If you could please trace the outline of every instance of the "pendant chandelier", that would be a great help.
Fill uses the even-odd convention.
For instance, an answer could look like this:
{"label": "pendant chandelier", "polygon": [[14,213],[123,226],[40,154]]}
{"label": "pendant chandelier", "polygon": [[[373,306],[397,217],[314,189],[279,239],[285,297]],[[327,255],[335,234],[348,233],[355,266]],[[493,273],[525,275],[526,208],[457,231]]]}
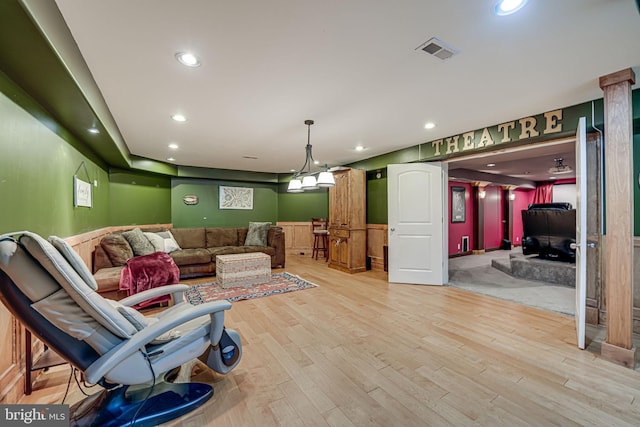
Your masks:
{"label": "pendant chandelier", "polygon": [[312,120],[305,120],[304,124],[308,126],[308,139],[306,147],[306,156],[305,163],[299,171],[294,172],[293,176],[288,186],[287,192],[298,193],[305,191],[318,189],[322,187],[331,187],[335,186],[335,180],[333,174],[328,169],[327,165],[324,166],[325,171],[319,172],[311,172],[311,165],[318,163],[313,159],[312,152],[312,147],[310,143],[310,126],[315,122]]}

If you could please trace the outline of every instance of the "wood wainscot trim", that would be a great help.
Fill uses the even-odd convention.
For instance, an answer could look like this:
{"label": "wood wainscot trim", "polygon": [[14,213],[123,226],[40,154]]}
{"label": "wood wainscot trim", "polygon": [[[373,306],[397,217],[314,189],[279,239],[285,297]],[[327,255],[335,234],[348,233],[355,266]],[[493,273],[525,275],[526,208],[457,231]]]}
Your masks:
{"label": "wood wainscot trim", "polygon": [[377,271],[385,271],[386,259],[386,254],[385,247],[388,247],[388,224],[367,224],[367,256],[370,260],[371,264],[371,269]]}
{"label": "wood wainscot trim", "polygon": [[313,245],[312,223],[309,221],[307,222],[277,222],[276,225],[283,228],[285,236],[285,251],[286,255],[304,255],[312,253]]}

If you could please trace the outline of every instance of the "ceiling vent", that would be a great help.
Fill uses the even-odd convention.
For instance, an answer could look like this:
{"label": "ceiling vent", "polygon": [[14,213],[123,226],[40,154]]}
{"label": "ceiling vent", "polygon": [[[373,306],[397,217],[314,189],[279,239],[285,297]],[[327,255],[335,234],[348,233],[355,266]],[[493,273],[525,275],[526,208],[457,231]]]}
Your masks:
{"label": "ceiling vent", "polygon": [[461,52],[444,42],[434,37],[419,46],[416,50],[421,50],[442,60],[446,60]]}

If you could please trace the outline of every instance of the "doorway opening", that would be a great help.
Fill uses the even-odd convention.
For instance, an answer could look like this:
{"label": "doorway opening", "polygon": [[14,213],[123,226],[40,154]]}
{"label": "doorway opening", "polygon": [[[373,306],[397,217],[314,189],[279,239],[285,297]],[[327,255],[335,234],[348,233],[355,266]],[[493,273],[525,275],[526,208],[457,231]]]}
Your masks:
{"label": "doorway opening", "polygon": [[[467,187],[467,218],[464,223],[452,222],[450,210],[448,223],[449,249],[449,285],[551,311],[574,315],[575,307],[575,286],[571,280],[564,284],[541,280],[530,280],[510,275],[503,266],[510,264],[510,257],[523,257],[522,242],[522,213],[534,199],[536,188],[542,183],[553,183],[553,202],[569,202],[575,209],[575,137],[548,142],[494,151],[448,160],[449,186]],[[484,235],[479,237],[473,223],[478,207],[471,197],[483,198],[482,224],[475,224],[476,228],[482,226]],[[558,158],[565,167],[557,170]]]}

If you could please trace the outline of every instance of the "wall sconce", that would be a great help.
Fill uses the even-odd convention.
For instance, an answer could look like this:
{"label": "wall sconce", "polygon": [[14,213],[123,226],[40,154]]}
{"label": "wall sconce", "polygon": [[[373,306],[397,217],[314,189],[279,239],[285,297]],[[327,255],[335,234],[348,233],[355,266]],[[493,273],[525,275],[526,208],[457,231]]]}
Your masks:
{"label": "wall sconce", "polygon": [[509,200],[513,201],[513,199],[514,201],[516,197],[515,193],[511,193],[510,195],[509,193]]}
{"label": "wall sconce", "polygon": [[479,193],[478,193],[480,198],[483,199],[485,198],[486,194],[486,192],[484,191],[479,191]]}

